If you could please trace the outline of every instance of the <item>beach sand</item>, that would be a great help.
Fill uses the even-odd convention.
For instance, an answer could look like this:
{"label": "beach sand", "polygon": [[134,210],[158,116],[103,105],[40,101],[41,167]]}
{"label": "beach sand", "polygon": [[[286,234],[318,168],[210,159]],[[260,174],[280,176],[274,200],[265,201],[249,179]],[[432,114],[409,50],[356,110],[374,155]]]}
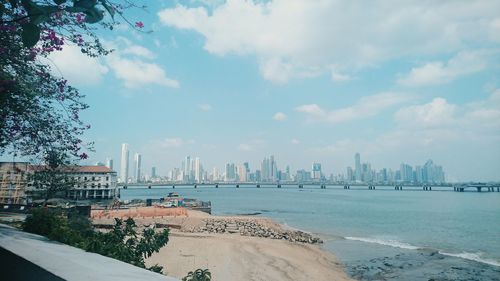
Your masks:
{"label": "beach sand", "polygon": [[[138,225],[148,225],[154,223],[165,223],[179,226],[171,230],[168,244],[145,262],[149,266],[158,264],[164,267],[164,274],[181,279],[190,271],[200,268],[208,268],[212,274],[212,280],[219,281],[235,281],[239,280],[258,281],[275,281],[293,280],[297,281],[346,280],[351,280],[333,255],[316,245],[267,238],[243,236],[237,234],[193,233],[189,231],[200,225],[204,219],[248,219],[273,228],[285,228],[268,218],[249,216],[225,217],[213,216],[200,212],[189,210],[185,216],[164,216],[158,217],[160,211],[155,211],[155,218],[148,217],[149,210],[139,209],[141,214],[134,217]],[[111,218],[94,213],[94,223],[113,223]]]}
{"label": "beach sand", "polygon": [[147,265],[159,264],[165,268],[165,272],[170,276],[180,278],[184,277],[188,272],[198,268],[208,268],[212,274],[213,280],[218,281],[225,281],[246,280],[250,281],[293,280],[299,281],[342,280],[351,280],[345,273],[342,266],[338,263],[335,257],[318,246],[314,245],[262,238],[227,234],[209,234],[172,232],[167,246],[147,260]]}
{"label": "beach sand", "polygon": [[93,211],[92,215],[94,224],[113,224],[113,217],[123,217],[132,216],[139,226],[146,226],[159,223],[171,226],[168,244],[146,261],[147,267],[156,264],[164,266],[164,274],[181,279],[189,272],[199,268],[209,269],[212,274],[212,280],[219,281],[279,281],[292,280],[296,281],[351,280],[346,274],[343,267],[332,254],[322,249],[319,245],[294,242],[284,240],[250,236],[243,236],[238,233],[209,233],[196,231],[200,226],[205,225],[204,220],[246,220],[255,222],[268,228],[277,229],[287,229],[269,218],[250,216],[212,216],[202,212],[187,210],[168,211],[152,207],[143,207],[130,210],[113,211],[109,212]]}

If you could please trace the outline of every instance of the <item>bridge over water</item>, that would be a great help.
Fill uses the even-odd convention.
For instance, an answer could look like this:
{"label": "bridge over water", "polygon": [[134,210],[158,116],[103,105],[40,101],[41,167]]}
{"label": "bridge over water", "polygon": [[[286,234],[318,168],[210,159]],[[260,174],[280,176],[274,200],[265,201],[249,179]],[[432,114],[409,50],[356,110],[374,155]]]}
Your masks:
{"label": "bridge over water", "polygon": [[266,182],[226,182],[204,183],[183,183],[161,182],[155,183],[139,183],[119,184],[119,187],[126,189],[129,187],[144,187],[151,188],[156,187],[177,188],[175,187],[212,188],[226,187],[243,188],[271,188],[294,187],[300,188],[309,187],[323,189],[329,188],[336,189],[344,189],[348,190],[352,189],[361,190],[365,189],[372,190],[376,190],[380,189],[385,190],[391,190],[393,189],[398,191],[407,190],[413,190],[434,191],[438,190],[441,191],[453,191],[457,192],[472,191],[483,192],[481,191],[496,192],[500,192],[500,183],[493,184],[479,183],[473,184],[469,183],[459,184],[402,184],[398,183],[392,184],[377,184],[347,183],[330,183],[308,182],[295,183],[295,182],[274,183]]}

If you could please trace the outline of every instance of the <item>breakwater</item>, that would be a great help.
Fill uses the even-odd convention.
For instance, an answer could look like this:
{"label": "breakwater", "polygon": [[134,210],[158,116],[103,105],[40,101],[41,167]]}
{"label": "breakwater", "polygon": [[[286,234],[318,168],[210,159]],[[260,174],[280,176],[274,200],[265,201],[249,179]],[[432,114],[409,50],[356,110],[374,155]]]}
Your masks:
{"label": "breakwater", "polygon": [[313,244],[324,243],[321,239],[303,231],[295,230],[288,230],[276,225],[270,226],[262,223],[257,220],[239,219],[216,219],[213,218],[209,219],[205,219],[203,224],[191,230],[193,232],[218,233],[241,234],[239,235],[246,236],[261,237],[265,238],[285,240],[292,242],[297,242]]}

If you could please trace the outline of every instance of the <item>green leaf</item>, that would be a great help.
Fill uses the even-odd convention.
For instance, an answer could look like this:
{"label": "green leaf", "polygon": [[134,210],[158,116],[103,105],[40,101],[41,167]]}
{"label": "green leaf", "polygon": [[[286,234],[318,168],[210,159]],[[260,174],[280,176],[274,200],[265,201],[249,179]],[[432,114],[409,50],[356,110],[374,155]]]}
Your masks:
{"label": "green leaf", "polygon": [[54,0],[54,2],[58,5],[64,4],[66,1],[67,0]]}
{"label": "green leaf", "polygon": [[80,7],[88,9],[94,8],[97,2],[97,0],[79,0],[74,3],[74,7]]}
{"label": "green leaf", "polygon": [[23,24],[22,27],[23,28],[21,36],[22,36],[22,41],[25,47],[29,48],[34,46],[39,41],[40,37],[40,28],[36,25],[32,23],[26,23],[28,24]]}
{"label": "green leaf", "polygon": [[64,10],[71,13],[77,13],[82,12],[82,13],[87,11],[87,9],[82,7],[76,7],[72,6],[74,7],[66,7]]}

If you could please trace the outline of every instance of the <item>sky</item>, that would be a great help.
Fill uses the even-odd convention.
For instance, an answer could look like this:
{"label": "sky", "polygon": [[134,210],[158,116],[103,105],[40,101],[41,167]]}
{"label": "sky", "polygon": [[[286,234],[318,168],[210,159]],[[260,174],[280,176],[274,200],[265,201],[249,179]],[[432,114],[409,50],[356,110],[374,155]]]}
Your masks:
{"label": "sky", "polygon": [[274,155],[280,168],[290,165],[293,170],[310,169],[313,162],[321,162],[324,173],[345,173],[346,167],[354,165],[354,154],[359,151],[362,162],[368,162],[377,170],[384,167],[397,169],[402,161],[411,165],[423,165],[428,158],[443,166],[449,181],[482,180],[500,180],[500,1],[391,1],[277,0],[271,1],[216,0],[186,1],[145,1],[147,9],[130,9],[125,13],[130,22],[143,21],[145,32],[138,32],[126,24],[99,34],[106,46],[115,50],[110,56],[96,59],[85,57],[74,47],[68,46],[50,58],[56,69],[84,94],[90,107],[81,118],[92,125],[85,138],[96,143],[88,163],[104,162],[107,157],[114,158],[115,170],[119,169],[121,142],[130,144],[132,162],[134,152],[142,153],[144,172],[149,173],[151,166],[156,166],[159,175],[166,175],[169,169],[180,166],[185,155],[199,156],[204,167],[210,171],[215,165],[221,169],[226,162],[242,163],[248,161],[253,171],[264,157]]}

